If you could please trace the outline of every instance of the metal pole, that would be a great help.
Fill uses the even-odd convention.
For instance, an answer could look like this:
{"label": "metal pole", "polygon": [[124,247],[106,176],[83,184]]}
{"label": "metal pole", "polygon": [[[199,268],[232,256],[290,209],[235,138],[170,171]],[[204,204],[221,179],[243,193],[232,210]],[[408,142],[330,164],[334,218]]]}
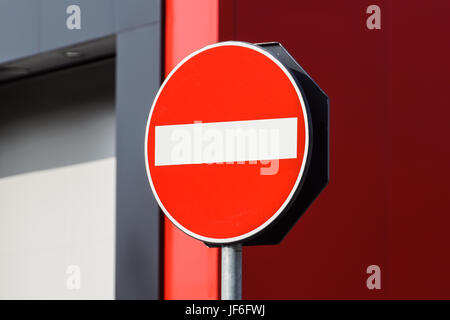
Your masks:
{"label": "metal pole", "polygon": [[222,257],[221,262],[221,300],[238,300],[242,299],[242,246],[239,244],[235,244],[233,245],[225,245],[221,247],[221,253]]}

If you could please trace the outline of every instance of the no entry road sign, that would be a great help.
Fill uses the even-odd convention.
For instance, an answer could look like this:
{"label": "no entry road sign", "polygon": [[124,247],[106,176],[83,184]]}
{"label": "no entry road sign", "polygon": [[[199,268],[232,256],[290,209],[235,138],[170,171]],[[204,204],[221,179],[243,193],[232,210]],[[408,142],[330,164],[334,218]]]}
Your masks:
{"label": "no entry road sign", "polygon": [[[208,46],[193,53],[181,61],[166,78],[153,102],[147,124],[145,151],[148,178],[153,192],[161,208],[169,219],[180,229],[191,236],[212,245],[240,242],[251,244],[278,243],[328,181],[328,98],[278,43],[255,45],[242,42],[229,41]],[[316,159],[316,166],[311,165]]]}

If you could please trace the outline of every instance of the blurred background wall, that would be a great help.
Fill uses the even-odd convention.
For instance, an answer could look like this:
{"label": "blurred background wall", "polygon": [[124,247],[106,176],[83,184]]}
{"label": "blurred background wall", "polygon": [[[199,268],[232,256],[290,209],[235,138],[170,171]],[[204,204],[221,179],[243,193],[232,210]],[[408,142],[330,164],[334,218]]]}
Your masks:
{"label": "blurred background wall", "polygon": [[[115,85],[114,80],[115,66],[112,60],[48,74],[0,86],[2,101],[0,124],[0,262],[0,298],[114,298],[115,178]],[[71,273],[70,265],[79,266],[81,273],[81,290],[69,290],[65,284]]]}
{"label": "blurred background wall", "polygon": [[[157,0],[72,0],[0,0],[0,299],[125,299],[138,298],[157,299],[160,295],[160,213],[151,193],[145,172],[143,139],[148,111],[161,79],[161,2]],[[74,4],[80,8],[81,23],[79,29],[68,28],[66,23],[73,12],[67,9]]]}

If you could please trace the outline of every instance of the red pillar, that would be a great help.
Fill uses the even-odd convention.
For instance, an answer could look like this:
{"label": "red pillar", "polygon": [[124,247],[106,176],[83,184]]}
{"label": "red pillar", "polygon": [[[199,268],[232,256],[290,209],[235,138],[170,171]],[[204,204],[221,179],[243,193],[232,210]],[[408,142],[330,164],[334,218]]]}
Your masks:
{"label": "red pillar", "polygon": [[[199,241],[191,238],[172,225],[169,220],[165,218],[164,225],[164,299],[219,299],[219,280],[220,262],[218,249],[209,248]],[[165,71],[166,75],[186,56],[194,51],[219,40],[219,0],[166,0],[165,25]]]}

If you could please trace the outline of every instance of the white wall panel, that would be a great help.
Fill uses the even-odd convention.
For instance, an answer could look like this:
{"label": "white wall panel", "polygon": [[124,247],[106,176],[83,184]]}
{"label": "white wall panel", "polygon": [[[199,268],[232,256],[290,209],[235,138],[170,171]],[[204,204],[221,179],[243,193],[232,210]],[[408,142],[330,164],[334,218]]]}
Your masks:
{"label": "white wall panel", "polygon": [[[85,163],[5,177],[0,179],[0,299],[114,299],[115,181],[115,157]],[[65,272],[70,265],[80,266],[81,276],[81,289],[68,289],[67,282],[69,275]]]}

